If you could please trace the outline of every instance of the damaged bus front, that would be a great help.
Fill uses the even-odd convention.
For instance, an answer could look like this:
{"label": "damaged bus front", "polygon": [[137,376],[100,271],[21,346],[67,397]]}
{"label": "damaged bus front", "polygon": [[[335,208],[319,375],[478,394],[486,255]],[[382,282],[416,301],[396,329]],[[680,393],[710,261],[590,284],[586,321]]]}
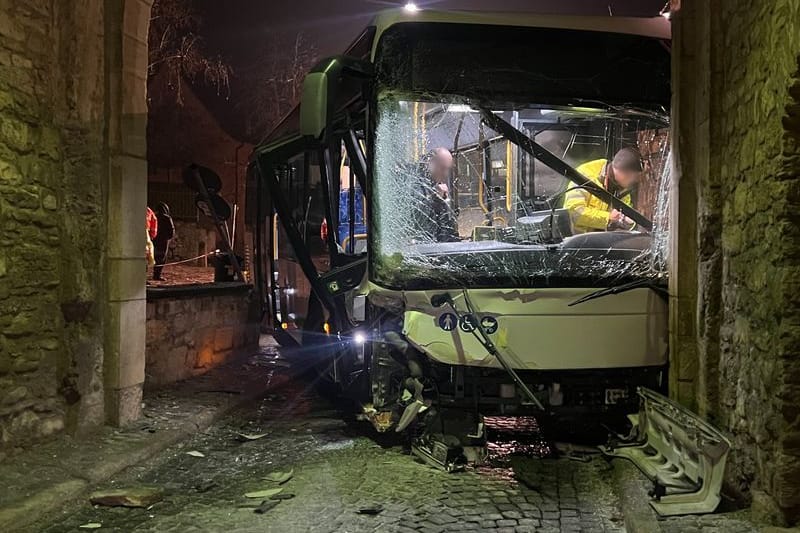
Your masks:
{"label": "damaged bus front", "polygon": [[[582,428],[637,411],[637,385],[664,391],[668,358],[666,279],[669,173],[669,31],[664,20],[535,17],[424,12],[382,14],[345,55],[325,60],[308,75],[294,131],[291,118],[255,152],[261,224],[256,245],[265,296],[286,342],[298,342],[310,358],[324,354],[324,374],[362,402],[365,414],[380,431],[402,431],[423,420],[464,443],[480,436],[482,414],[543,413],[562,421],[579,419]],[[468,413],[465,417],[439,416],[446,410]]]}

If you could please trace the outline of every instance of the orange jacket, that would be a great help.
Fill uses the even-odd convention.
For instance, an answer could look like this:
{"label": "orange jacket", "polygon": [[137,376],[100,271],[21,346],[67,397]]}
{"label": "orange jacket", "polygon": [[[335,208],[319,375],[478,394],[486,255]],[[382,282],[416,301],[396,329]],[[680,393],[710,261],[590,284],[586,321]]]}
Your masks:
{"label": "orange jacket", "polygon": [[158,230],[158,225],[157,218],[155,214],[151,208],[147,207],[146,210],[146,229],[149,235],[151,240],[155,238],[157,234]]}

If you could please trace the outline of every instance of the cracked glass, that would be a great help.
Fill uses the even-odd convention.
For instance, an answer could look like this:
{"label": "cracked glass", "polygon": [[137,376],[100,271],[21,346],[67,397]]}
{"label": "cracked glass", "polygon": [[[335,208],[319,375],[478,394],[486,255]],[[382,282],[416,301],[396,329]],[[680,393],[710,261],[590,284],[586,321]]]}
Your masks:
{"label": "cracked glass", "polygon": [[[641,281],[665,282],[669,232],[670,142],[666,106],[669,101],[669,52],[660,40],[640,36],[546,28],[408,24],[389,29],[378,44],[372,202],[372,278],[381,285],[398,289],[421,289],[455,287],[606,287]],[[629,154],[617,161],[621,149]]]}
{"label": "cracked glass", "polygon": [[[457,97],[426,99],[388,92],[379,95],[375,146],[374,198],[375,206],[375,270],[377,281],[393,287],[432,286],[598,286],[644,278],[658,279],[664,275],[668,239],[669,133],[666,117],[633,109],[556,107],[535,104],[482,110]],[[606,189],[653,224],[645,228],[623,215],[618,220],[610,202],[571,180],[526,151],[518,139],[510,139],[486,124],[485,113],[489,111],[586,178]],[[615,183],[621,170],[614,170],[614,156],[620,149],[634,149],[641,168],[634,184],[624,188]]]}

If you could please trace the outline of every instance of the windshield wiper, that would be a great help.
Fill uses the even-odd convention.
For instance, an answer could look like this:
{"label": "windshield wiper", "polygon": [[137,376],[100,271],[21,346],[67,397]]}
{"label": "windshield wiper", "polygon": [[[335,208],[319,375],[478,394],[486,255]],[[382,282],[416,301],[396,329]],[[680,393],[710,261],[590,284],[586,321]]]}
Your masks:
{"label": "windshield wiper", "polygon": [[602,187],[588,179],[579,172],[508,122],[484,106],[476,106],[480,111],[484,121],[494,130],[532,156],[550,168],[598,198],[611,205],[646,231],[652,231],[652,222],[643,215]]}
{"label": "windshield wiper", "polygon": [[588,294],[568,304],[568,306],[572,306],[580,304],[590,300],[613,294],[617,294],[638,288],[649,288],[655,292],[666,300],[669,294],[667,290],[663,286],[659,285],[652,280],[646,279],[642,279],[598,290]]}

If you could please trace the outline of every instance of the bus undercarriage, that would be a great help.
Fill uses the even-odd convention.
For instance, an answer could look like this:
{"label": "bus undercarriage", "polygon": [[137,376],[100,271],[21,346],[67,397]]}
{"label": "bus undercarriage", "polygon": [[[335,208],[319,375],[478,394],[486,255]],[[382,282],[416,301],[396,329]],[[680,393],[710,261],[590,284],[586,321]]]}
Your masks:
{"label": "bus undercarriage", "polygon": [[[554,420],[560,436],[584,437],[603,433],[608,426],[620,431],[626,414],[636,411],[638,403],[636,390],[640,385],[664,392],[666,381],[666,366],[659,357],[645,358],[645,350],[654,355],[665,348],[653,342],[666,320],[662,298],[647,288],[619,295],[617,316],[610,316],[603,305],[586,303],[578,316],[597,319],[597,326],[587,326],[582,333],[604,349],[597,349],[589,356],[580,352],[584,340],[564,338],[557,323],[574,322],[576,315],[567,303],[594,292],[590,289],[530,290],[467,290],[453,296],[446,292],[422,291],[399,293],[372,288],[366,319],[342,347],[355,352],[357,361],[363,361],[368,385],[365,415],[379,431],[405,431],[422,412],[457,409],[471,413],[477,425],[483,415],[536,415],[544,421]],[[621,344],[612,336],[627,329],[646,333],[629,337]],[[618,321],[619,330],[611,331],[603,322]],[[635,359],[642,364],[628,368],[619,363]],[[349,369],[340,368],[337,375],[348,375]],[[474,426],[465,434],[477,434]],[[468,299],[470,307],[461,311]]]}

